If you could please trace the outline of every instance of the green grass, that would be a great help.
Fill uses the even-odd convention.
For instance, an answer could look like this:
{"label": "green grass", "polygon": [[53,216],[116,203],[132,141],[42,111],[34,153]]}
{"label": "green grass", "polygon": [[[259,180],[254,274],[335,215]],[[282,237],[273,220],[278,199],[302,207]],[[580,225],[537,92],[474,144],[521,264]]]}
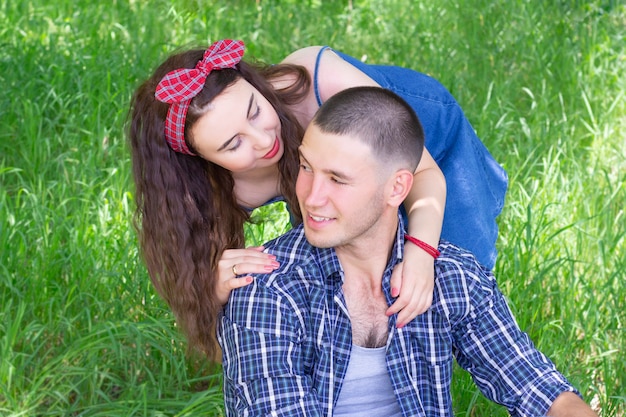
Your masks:
{"label": "green grass", "polygon": [[[220,373],[199,358],[185,358],[185,344],[167,307],[155,294],[139,256],[131,223],[133,192],[128,151],[123,128],[131,92],[169,52],[185,46],[205,43],[224,37],[244,39],[248,57],[275,63],[293,49],[313,44],[327,44],[368,61],[405,65],[436,76],[457,97],[477,132],[510,175],[510,189],[500,223],[499,260],[495,271],[520,324],[605,417],[626,415],[626,301],[626,217],[626,133],[626,7],[615,1],[464,0],[453,2],[398,0],[358,1],[138,1],[0,1],[0,222],[0,416],[164,416],[221,415]],[[458,371],[453,388],[456,416],[504,416],[506,411],[481,397],[467,375]],[[246,228],[249,242],[262,242],[285,229],[285,213],[273,207],[265,211],[272,221]]]}

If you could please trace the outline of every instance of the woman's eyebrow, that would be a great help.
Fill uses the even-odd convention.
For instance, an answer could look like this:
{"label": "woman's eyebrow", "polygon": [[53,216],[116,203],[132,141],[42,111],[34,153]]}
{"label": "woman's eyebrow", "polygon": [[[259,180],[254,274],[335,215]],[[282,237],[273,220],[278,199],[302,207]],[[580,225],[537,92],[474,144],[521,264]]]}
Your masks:
{"label": "woman's eyebrow", "polygon": [[[234,135],[234,136],[230,138],[221,146],[217,149],[217,151],[221,151],[228,147],[232,141],[236,138],[237,134]],[[248,107],[246,113],[246,117],[249,118],[251,109],[254,102],[254,93],[252,93],[250,97]]]}

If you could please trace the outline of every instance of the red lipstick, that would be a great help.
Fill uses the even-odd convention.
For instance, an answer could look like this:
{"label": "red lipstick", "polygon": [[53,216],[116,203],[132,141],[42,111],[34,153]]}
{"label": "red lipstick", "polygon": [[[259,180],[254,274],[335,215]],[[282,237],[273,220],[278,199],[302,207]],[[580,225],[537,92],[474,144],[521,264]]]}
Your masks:
{"label": "red lipstick", "polygon": [[264,154],[263,159],[270,159],[274,157],[278,152],[280,148],[280,143],[277,137],[274,144],[274,145],[270,151],[265,155]]}

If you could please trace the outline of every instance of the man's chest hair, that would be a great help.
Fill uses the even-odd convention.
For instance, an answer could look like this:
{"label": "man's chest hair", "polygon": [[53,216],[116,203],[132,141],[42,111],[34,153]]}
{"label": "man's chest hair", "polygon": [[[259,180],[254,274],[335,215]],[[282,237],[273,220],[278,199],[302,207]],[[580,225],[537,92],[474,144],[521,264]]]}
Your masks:
{"label": "man's chest hair", "polygon": [[352,329],[353,343],[361,347],[372,348],[384,346],[386,343],[388,331],[388,318],[385,313],[387,309],[386,301],[383,294],[374,295],[365,291],[356,290],[352,291],[344,292],[344,295],[349,313]]}

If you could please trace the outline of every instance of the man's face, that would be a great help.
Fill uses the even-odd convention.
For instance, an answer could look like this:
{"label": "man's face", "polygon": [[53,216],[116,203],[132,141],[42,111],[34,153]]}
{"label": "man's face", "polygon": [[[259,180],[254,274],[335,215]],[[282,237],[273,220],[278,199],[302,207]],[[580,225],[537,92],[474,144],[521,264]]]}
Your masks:
{"label": "man's face", "polygon": [[338,247],[358,244],[367,239],[376,239],[378,235],[376,227],[384,209],[384,179],[380,178],[379,162],[375,160],[370,148],[354,137],[323,133],[317,126],[312,124],[308,128],[299,149],[300,155],[300,168],[296,186],[296,191],[302,213],[305,233],[308,241],[316,247]]}

